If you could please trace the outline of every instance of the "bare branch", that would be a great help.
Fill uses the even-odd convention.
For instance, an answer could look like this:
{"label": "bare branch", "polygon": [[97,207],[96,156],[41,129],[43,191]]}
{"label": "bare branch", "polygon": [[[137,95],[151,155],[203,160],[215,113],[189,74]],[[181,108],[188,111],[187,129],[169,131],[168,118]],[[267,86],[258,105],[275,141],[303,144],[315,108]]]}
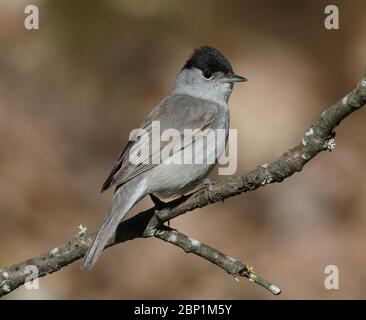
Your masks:
{"label": "bare branch", "polygon": [[[206,206],[242,193],[255,190],[260,187],[276,182],[281,182],[295,173],[301,171],[305,164],[322,151],[330,151],[335,147],[333,130],[337,127],[342,120],[353,112],[361,108],[366,102],[366,74],[355,89],[342,99],[322,113],[305,135],[300,143],[287,151],[276,160],[271,163],[260,166],[243,176],[234,177],[215,184],[210,189],[205,188],[187,196],[166,203],[162,203],[123,222],[119,226],[114,239],[110,240],[108,246],[141,237],[156,237],[180,247],[187,252],[191,252],[219,266],[230,274],[247,277],[275,294],[279,294],[279,289],[255,274],[251,267],[185,235],[177,231],[164,226],[163,223],[192,210]],[[60,246],[39,256],[0,270],[0,296],[7,294],[25,283],[28,275],[24,272],[27,265],[36,265],[39,271],[39,278],[52,273],[83,257],[92,241],[94,235],[85,234],[80,235]]]}
{"label": "bare branch", "polygon": [[275,285],[264,279],[255,272],[254,268],[236,259],[226,255],[219,251],[201,242],[191,238],[175,230],[165,226],[156,233],[156,237],[179,247],[183,249],[187,253],[193,253],[211,262],[224,270],[235,278],[239,276],[248,278],[251,281],[263,287],[276,295],[280,294],[281,290]]}

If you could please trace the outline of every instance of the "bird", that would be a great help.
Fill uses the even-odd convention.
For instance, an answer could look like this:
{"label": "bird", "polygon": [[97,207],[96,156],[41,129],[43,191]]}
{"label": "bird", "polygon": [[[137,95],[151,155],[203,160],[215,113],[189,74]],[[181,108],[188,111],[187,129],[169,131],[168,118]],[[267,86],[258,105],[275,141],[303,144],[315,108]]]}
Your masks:
{"label": "bird", "polygon": [[[146,134],[138,139],[135,134],[130,135],[130,140],[119,154],[109,175],[102,186],[102,192],[114,186],[115,188],[111,205],[107,212],[102,224],[86,254],[82,264],[82,269],[90,269],[95,263],[109,240],[115,233],[118,225],[137,202],[149,194],[157,199],[178,197],[192,190],[204,181],[215,166],[220,155],[224,152],[228,138],[230,116],[228,102],[234,83],[248,81],[245,77],[235,74],[229,61],[220,51],[206,44],[195,49],[189,57],[178,74],[171,92],[146,116],[139,129]],[[159,123],[160,133],[171,128],[182,137],[187,129],[191,129],[191,138],[186,144],[178,143],[178,139],[171,139],[167,141],[160,141],[161,136],[153,137],[153,127],[154,123]],[[189,162],[172,161],[180,158],[190,147],[194,157],[198,157],[199,152],[208,151],[206,159],[213,155],[215,161]],[[208,141],[202,133],[205,129],[225,131],[224,137],[213,146],[208,145]],[[153,156],[160,161],[152,161]],[[164,152],[164,148],[168,148],[169,152]]]}

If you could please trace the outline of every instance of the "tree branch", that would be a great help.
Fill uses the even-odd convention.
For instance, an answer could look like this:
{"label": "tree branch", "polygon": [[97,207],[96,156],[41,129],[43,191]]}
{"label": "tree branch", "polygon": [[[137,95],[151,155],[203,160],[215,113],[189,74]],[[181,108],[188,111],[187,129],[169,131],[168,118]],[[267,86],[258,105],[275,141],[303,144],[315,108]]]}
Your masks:
{"label": "tree branch", "polygon": [[[109,241],[108,247],[123,242],[137,238],[154,236],[177,246],[188,252],[193,253],[213,263],[234,276],[244,276],[276,294],[280,293],[280,289],[258,276],[251,267],[177,231],[163,225],[163,223],[192,210],[206,206],[242,193],[255,190],[260,187],[276,182],[281,182],[295,173],[301,171],[305,164],[322,151],[331,151],[335,146],[333,130],[337,127],[342,120],[353,112],[361,108],[366,102],[366,73],[355,89],[342,99],[323,112],[313,125],[305,134],[301,142],[296,146],[288,150],[276,160],[271,163],[260,166],[243,176],[234,177],[217,183],[210,188],[206,188],[167,203],[160,203],[149,209],[123,222],[119,225],[114,238]],[[20,263],[4,268],[0,270],[0,297],[7,294],[25,283],[29,275],[26,271],[26,266],[33,265],[37,267],[39,272],[38,278],[54,272],[83,257],[91,243],[94,235],[81,233],[66,243],[48,252]]]}
{"label": "tree branch", "polygon": [[240,276],[248,278],[251,281],[263,287],[276,295],[280,294],[281,290],[275,285],[269,282],[258,275],[251,266],[245,264],[238,260],[226,255],[215,249],[203,243],[189,237],[183,234],[178,231],[165,226],[164,228],[159,230],[155,236],[158,238],[177,246],[183,249],[187,253],[193,253],[213,263],[235,277]]}

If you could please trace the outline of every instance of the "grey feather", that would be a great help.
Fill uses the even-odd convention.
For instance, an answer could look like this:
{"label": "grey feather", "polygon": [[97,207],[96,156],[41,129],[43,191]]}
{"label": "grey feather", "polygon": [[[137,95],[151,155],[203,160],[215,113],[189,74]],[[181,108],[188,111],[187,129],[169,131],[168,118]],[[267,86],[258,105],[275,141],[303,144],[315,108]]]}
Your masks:
{"label": "grey feather", "polygon": [[133,206],[137,202],[145,195],[145,183],[140,179],[136,179],[120,187],[115,193],[112,200],[112,204],[107,213],[103,223],[92,243],[83,261],[82,268],[89,269],[93,266],[108,242],[115,232],[119,223]]}

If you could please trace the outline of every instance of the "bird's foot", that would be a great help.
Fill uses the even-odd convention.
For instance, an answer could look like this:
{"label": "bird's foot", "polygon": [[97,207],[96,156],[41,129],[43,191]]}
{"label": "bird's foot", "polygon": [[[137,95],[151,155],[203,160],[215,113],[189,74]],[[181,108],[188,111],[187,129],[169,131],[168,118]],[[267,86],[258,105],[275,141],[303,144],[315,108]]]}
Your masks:
{"label": "bird's foot", "polygon": [[[160,220],[158,215],[156,213],[160,210],[166,207],[166,203],[154,195],[153,194],[149,194],[151,199],[153,202],[155,206],[155,214],[159,220]],[[167,223],[168,227],[170,227],[170,220],[168,220]]]}

